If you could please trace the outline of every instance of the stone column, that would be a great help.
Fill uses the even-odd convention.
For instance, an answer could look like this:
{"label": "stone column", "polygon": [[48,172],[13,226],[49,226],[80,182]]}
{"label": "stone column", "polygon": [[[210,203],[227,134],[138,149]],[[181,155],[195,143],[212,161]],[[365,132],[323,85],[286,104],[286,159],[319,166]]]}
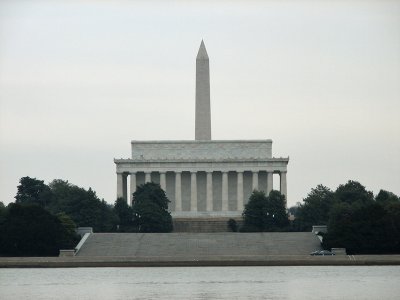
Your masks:
{"label": "stone column", "polygon": [[197,211],[197,181],[196,172],[191,172],[191,200],[190,211]]}
{"label": "stone column", "polygon": [[267,192],[266,190],[267,197],[269,194],[273,189],[273,172],[269,172],[268,170],[267,175]]}
{"label": "stone column", "polygon": [[226,172],[222,172],[222,211],[227,211],[229,210],[228,199],[228,173]]}
{"label": "stone column", "polygon": [[212,172],[207,172],[206,179],[206,211],[212,211],[213,209],[213,191],[212,176]]}
{"label": "stone column", "polygon": [[136,190],[137,185],[136,180],[136,174],[137,173],[133,172],[131,173],[130,174],[130,206],[132,206],[133,202],[133,194]]}
{"label": "stone column", "polygon": [[162,189],[166,192],[166,173],[164,172],[160,172],[160,185]]}
{"label": "stone column", "polygon": [[145,183],[151,182],[151,172],[145,172]]}
{"label": "stone column", "polygon": [[258,172],[253,172],[252,175],[252,190],[258,190]]}
{"label": "stone column", "polygon": [[128,201],[127,186],[127,175],[128,174],[124,173],[122,175],[122,184],[123,198],[127,201]]}
{"label": "stone column", "polygon": [[117,173],[117,198],[123,198],[124,194],[123,187],[123,174],[121,173]]}
{"label": "stone column", "polygon": [[285,171],[281,171],[280,174],[280,190],[281,194],[285,196],[285,207],[287,204],[287,176],[286,178],[287,172]]}
{"label": "stone column", "polygon": [[237,209],[238,211],[242,211],[244,207],[243,204],[243,172],[237,172]]}
{"label": "stone column", "polygon": [[182,173],[180,172],[175,172],[175,211],[182,211],[182,190],[181,183]]}

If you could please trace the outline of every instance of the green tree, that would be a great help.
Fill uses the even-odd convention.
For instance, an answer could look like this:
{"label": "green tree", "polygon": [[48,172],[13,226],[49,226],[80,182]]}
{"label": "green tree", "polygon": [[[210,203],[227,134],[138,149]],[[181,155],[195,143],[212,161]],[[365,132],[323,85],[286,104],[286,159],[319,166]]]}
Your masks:
{"label": "green tree", "polygon": [[61,212],[56,215],[63,226],[66,230],[68,234],[72,235],[75,234],[76,230],[76,225],[72,219],[66,214],[63,212]]}
{"label": "green tree", "polygon": [[97,228],[97,232],[112,232],[116,231],[117,225],[119,220],[113,209],[113,205],[108,204],[103,198],[100,203],[100,214]]}
{"label": "green tree", "polygon": [[271,229],[283,229],[289,225],[288,216],[285,205],[286,201],[285,196],[280,193],[279,191],[273,190],[269,193],[268,200],[267,212],[269,212],[269,215],[273,215],[270,223],[271,225]]}
{"label": "green tree", "polygon": [[[371,254],[394,253],[400,253],[399,243],[400,239],[398,232],[399,227],[396,223],[396,215],[391,216],[385,208],[378,203],[373,202],[362,205],[358,203],[351,205],[345,202],[341,202],[334,206],[332,210],[328,226],[328,233],[324,235],[323,245],[325,248],[338,247],[344,247],[349,254]],[[400,210],[395,213],[400,215]]]}
{"label": "green tree", "polygon": [[3,202],[0,201],[0,226],[2,225],[6,214],[7,209],[6,208],[3,203]]}
{"label": "green tree", "polygon": [[228,224],[227,224],[229,229],[233,232],[237,232],[238,230],[238,225],[236,220],[231,218],[228,220]]}
{"label": "green tree", "polygon": [[119,219],[119,225],[132,225],[133,220],[133,216],[132,209],[127,203],[127,201],[123,198],[118,198],[115,202],[114,206],[114,210]]}
{"label": "green tree", "polygon": [[11,203],[7,208],[6,216],[0,228],[0,253],[4,255],[19,256],[57,256],[60,249],[71,249],[75,246],[77,241],[76,236],[63,226],[59,218],[51,214],[46,210],[36,204],[19,204]]}
{"label": "green tree", "polygon": [[114,207],[113,209],[115,214],[118,216],[119,222],[119,227],[118,231],[127,232],[131,232],[136,230],[133,226],[133,212],[132,208],[128,205],[126,200],[122,198],[118,198],[115,202]]}
{"label": "green tree", "polygon": [[20,178],[20,183],[17,188],[18,189],[17,193],[15,197],[16,203],[25,204],[37,204],[41,206],[41,207],[45,207],[49,205],[51,201],[52,197],[51,191],[47,185],[42,180],[38,180],[35,178],[25,177]]}
{"label": "green tree", "polygon": [[168,211],[168,203],[170,202],[165,193],[161,188],[159,184],[151,183],[146,183],[137,187],[137,189],[133,195],[133,207],[132,207],[134,219],[134,224],[139,232],[171,232],[173,228],[171,215]]}
{"label": "green tree", "polygon": [[244,221],[242,231],[263,231],[266,226],[266,211],[265,207],[266,207],[267,198],[264,191],[260,191],[254,190],[250,197],[248,202],[245,206],[242,216]]}
{"label": "green tree", "polygon": [[355,204],[362,205],[369,204],[373,203],[374,199],[373,193],[371,191],[367,191],[363,185],[356,181],[349,180],[345,185],[339,185],[335,192],[335,198],[338,202],[342,202],[350,204]]}
{"label": "green tree", "polygon": [[371,254],[394,253],[400,253],[400,202],[395,194],[382,190],[379,192],[374,201],[372,193],[366,190],[359,182],[350,181],[346,184],[340,186],[335,193],[336,202],[330,212],[328,227],[328,232],[324,237],[324,247],[345,247],[350,254]]}
{"label": "green tree", "polygon": [[107,232],[115,230],[118,219],[113,210],[111,205],[108,205],[104,200],[100,200],[94,191],[90,188],[86,190],[63,180],[58,179],[51,182],[49,186],[53,195],[53,199],[49,209],[52,213],[65,213],[80,227],[93,227],[95,232]]}
{"label": "green tree", "polygon": [[313,225],[327,225],[329,218],[329,212],[331,208],[334,203],[334,194],[329,188],[322,185],[318,185],[315,189],[314,187],[304,200],[303,198],[303,203],[298,207],[297,214],[296,218],[294,222],[294,226],[297,230],[302,231],[311,231]]}
{"label": "green tree", "polygon": [[384,208],[387,215],[386,220],[385,218],[386,224],[386,228],[388,232],[388,234],[390,238],[393,243],[392,248],[395,249],[391,252],[396,253],[400,253],[400,203],[399,201],[397,202],[389,202],[391,203],[385,205]]}
{"label": "green tree", "polygon": [[400,200],[398,196],[391,192],[384,190],[381,189],[375,198],[375,201],[384,205],[386,205],[390,203],[398,203]]}
{"label": "green tree", "polygon": [[251,195],[248,202],[245,206],[243,214],[244,224],[242,231],[276,231],[285,229],[289,223],[285,207],[285,200],[284,195],[282,195],[277,191],[272,190],[267,198],[264,192],[255,190]]}
{"label": "green tree", "polygon": [[[56,215],[62,225],[66,231],[67,234],[62,236],[59,241],[63,244],[69,244],[68,240],[72,238],[75,242],[74,244],[77,244],[80,239],[79,235],[75,232],[77,227],[73,220],[66,214],[62,212]],[[62,237],[63,238],[65,239],[63,241]]]}

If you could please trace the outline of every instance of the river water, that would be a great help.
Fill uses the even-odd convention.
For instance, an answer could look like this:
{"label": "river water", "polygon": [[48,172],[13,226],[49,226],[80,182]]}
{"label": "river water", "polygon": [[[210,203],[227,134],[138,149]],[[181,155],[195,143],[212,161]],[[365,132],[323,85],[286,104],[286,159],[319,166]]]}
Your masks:
{"label": "river water", "polygon": [[68,268],[46,269],[0,269],[0,299],[156,299],[318,299],[400,299],[400,266],[310,266],[308,267],[196,267],[104,268]]}

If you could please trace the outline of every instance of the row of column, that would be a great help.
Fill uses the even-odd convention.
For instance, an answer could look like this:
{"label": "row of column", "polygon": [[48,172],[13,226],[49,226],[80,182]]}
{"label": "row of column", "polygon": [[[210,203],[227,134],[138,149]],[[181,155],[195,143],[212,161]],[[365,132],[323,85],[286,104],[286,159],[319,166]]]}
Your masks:
{"label": "row of column", "polygon": [[[182,181],[181,176],[182,172],[175,172],[175,211],[182,211]],[[213,187],[212,172],[206,172],[206,211],[213,211]],[[122,197],[127,200],[127,180],[128,173],[117,173],[117,198]],[[197,211],[197,172],[191,172],[191,188],[190,211]],[[243,210],[244,197],[243,190],[243,172],[237,172],[237,206],[238,210]],[[228,211],[228,172],[222,172],[222,211]],[[280,191],[286,198],[287,190],[286,171],[284,172],[280,172]],[[130,177],[130,187],[131,191],[130,199],[130,203],[132,206],[132,195],[137,186],[136,179],[136,173],[129,173]],[[273,172],[267,172],[267,187],[266,194],[268,195],[272,189],[273,185]],[[252,172],[252,190],[258,190],[258,172]],[[166,191],[166,172],[160,172],[160,185],[163,190]],[[145,172],[145,183],[151,182],[151,172]]]}

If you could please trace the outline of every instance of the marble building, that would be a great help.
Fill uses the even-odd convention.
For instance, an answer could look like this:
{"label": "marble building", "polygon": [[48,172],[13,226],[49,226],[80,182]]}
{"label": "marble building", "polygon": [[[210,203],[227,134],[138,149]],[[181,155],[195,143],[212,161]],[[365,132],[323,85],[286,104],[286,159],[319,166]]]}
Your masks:
{"label": "marble building", "polygon": [[[132,204],[132,194],[138,185],[151,181],[161,184],[171,202],[169,208],[173,217],[239,217],[253,189],[264,190],[267,194],[273,189],[273,174],[279,174],[280,190],[287,199],[287,167],[289,158],[276,158],[272,156],[272,140],[211,140],[211,133],[209,58],[203,40],[196,58],[196,89],[195,140],[161,141],[131,141],[132,157],[127,159],[115,159],[117,178],[117,197],[122,197]],[[130,186],[128,196],[128,181]]]}

